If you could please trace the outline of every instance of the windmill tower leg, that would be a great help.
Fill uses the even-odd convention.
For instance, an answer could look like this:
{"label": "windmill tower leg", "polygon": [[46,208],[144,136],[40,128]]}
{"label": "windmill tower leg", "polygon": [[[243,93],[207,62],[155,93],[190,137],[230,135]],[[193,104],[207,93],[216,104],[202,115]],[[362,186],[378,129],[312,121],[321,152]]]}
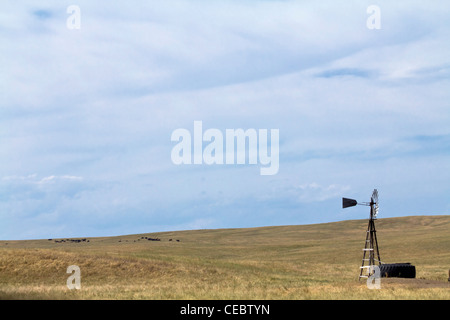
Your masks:
{"label": "windmill tower leg", "polygon": [[370,268],[371,262],[373,266],[373,256],[371,252],[373,251],[371,232],[371,224],[369,220],[369,224],[366,233],[365,248],[364,246],[363,253],[362,264],[360,268],[360,272],[359,279],[368,277],[370,274]]}
{"label": "windmill tower leg", "polygon": [[381,263],[377,239],[375,226],[374,219],[371,211],[371,216],[366,233],[366,237],[365,246],[363,250],[363,255],[362,264],[360,268],[360,272],[359,279],[363,278],[367,278],[373,274],[374,272],[373,268],[376,264],[380,265]]}
{"label": "windmill tower leg", "polygon": [[[374,261],[375,259],[375,252],[377,255],[377,259],[378,265],[380,265],[382,264],[379,252],[378,243],[376,234],[375,225],[374,221],[372,221],[373,227],[373,232],[374,250]],[[376,264],[374,263],[373,263],[374,265]]]}

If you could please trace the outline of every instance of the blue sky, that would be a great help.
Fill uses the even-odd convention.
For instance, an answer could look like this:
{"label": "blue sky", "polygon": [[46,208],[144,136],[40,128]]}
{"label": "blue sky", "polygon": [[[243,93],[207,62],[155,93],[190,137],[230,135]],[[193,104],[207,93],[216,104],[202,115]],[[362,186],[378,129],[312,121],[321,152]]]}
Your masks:
{"label": "blue sky", "polygon": [[[363,207],[341,209],[341,196],[368,201],[374,187],[380,191],[380,217],[450,214],[450,21],[450,4],[446,1],[376,1],[220,1],[180,0],[138,2],[78,1],[74,4],[55,1],[7,1],[0,14],[0,86],[0,239],[20,239],[116,235],[171,230],[304,224],[368,218],[368,209]],[[171,133],[180,127],[192,130],[195,120],[201,120],[204,128],[231,129],[279,129],[280,164],[277,175],[261,176],[256,165],[174,165],[171,160]],[[367,7],[374,4],[380,8],[381,29],[367,29]],[[80,6],[80,30],[67,29],[67,6]]]}

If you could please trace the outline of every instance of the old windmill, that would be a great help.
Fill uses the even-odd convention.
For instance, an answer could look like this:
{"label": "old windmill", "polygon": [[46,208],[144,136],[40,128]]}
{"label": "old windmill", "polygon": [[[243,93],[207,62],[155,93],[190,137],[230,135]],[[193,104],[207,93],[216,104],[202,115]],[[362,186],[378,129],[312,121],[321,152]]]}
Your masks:
{"label": "old windmill", "polygon": [[355,199],[343,198],[343,208],[352,207],[352,206],[361,205],[370,206],[370,214],[368,226],[366,235],[365,246],[363,252],[362,264],[360,268],[360,272],[359,279],[363,278],[367,278],[374,273],[374,266],[382,264],[379,251],[377,238],[376,233],[375,225],[375,221],[377,217],[379,205],[378,196],[378,192],[376,188],[372,194],[370,202],[364,202],[358,203]]}

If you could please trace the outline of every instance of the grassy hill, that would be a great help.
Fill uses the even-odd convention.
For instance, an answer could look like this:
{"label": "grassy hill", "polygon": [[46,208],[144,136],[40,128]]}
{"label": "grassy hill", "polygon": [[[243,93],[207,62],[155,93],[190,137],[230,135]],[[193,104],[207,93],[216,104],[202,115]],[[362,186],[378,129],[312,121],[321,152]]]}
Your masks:
{"label": "grassy hill", "polygon": [[[450,299],[450,283],[447,279],[450,266],[450,216],[415,216],[409,217],[377,219],[376,223],[381,259],[384,263],[409,262],[416,266],[416,279],[382,278],[380,290],[369,290],[364,280],[358,280],[367,225],[367,220],[355,220],[321,224],[292,226],[281,226],[254,228],[180,231],[93,238],[25,240],[21,241],[0,241],[0,299],[27,299]],[[69,276],[66,272],[69,265],[78,265],[81,270],[81,290],[68,290],[66,283]]]}

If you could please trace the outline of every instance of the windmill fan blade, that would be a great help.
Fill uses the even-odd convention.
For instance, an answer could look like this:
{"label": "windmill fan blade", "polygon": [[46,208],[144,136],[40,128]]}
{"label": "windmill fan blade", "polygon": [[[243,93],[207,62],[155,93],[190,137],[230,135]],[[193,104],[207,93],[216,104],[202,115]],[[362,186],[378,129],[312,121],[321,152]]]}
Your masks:
{"label": "windmill fan blade", "polygon": [[378,203],[378,193],[377,189],[374,189],[371,199],[371,202],[376,203]]}
{"label": "windmill fan blade", "polygon": [[357,205],[357,201],[353,199],[346,198],[342,198],[342,202],[343,208],[345,208],[355,206]]}
{"label": "windmill fan blade", "polygon": [[374,189],[371,199],[371,203],[373,206],[373,215],[376,219],[379,210],[379,206],[378,193],[377,189]]}

